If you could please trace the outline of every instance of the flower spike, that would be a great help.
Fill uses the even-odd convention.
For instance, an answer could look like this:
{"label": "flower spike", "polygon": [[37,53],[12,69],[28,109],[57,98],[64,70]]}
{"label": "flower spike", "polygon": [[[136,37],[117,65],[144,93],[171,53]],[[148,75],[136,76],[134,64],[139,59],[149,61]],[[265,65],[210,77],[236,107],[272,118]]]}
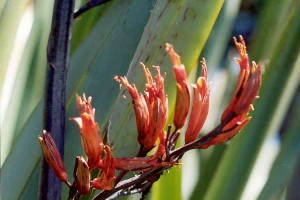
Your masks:
{"label": "flower spike", "polygon": [[[253,62],[250,66],[246,49],[245,41],[240,35],[239,39],[233,38],[240,57],[235,61],[241,66],[237,85],[233,96],[228,106],[223,113],[219,124],[210,132],[202,137],[198,137],[208,115],[210,95],[206,62],[202,59],[202,74],[192,86],[194,94],[190,103],[190,93],[185,67],[181,62],[180,57],[174,50],[172,45],[166,43],[166,50],[172,62],[173,71],[176,81],[177,93],[173,125],[169,125],[165,131],[168,114],[168,100],[164,88],[165,74],[162,74],[158,66],[153,66],[156,74],[152,75],[149,69],[144,64],[140,63],[146,79],[145,90],[140,93],[134,84],[130,83],[125,76],[114,76],[115,80],[120,83],[120,88],[124,85],[130,94],[135,114],[138,135],[137,138],[140,148],[135,157],[124,157],[118,158],[114,157],[111,147],[103,143],[99,126],[95,119],[95,110],[92,106],[90,97],[76,95],[76,103],[80,117],[70,118],[75,121],[80,129],[82,144],[87,158],[87,162],[82,156],[77,156],[73,174],[74,180],[73,184],[68,182],[66,170],[58,151],[49,133],[43,130],[43,136],[38,138],[40,142],[44,155],[49,165],[59,179],[67,184],[70,189],[68,199],[79,198],[95,189],[102,190],[95,199],[108,199],[140,192],[143,199],[151,188],[154,182],[158,180],[162,174],[173,166],[180,166],[180,160],[185,153],[192,149],[203,149],[226,142],[236,135],[248,122],[251,118],[248,114],[253,107],[252,103],[257,96],[261,83],[261,73],[260,66]],[[185,144],[177,149],[177,142],[184,126],[186,127],[185,138]],[[91,181],[91,175],[93,169],[97,169],[99,175]],[[135,171],[135,177],[125,179],[125,175],[130,171]],[[186,120],[189,112],[189,121]],[[155,152],[151,151],[155,146]],[[109,131],[108,127],[106,137]]]}
{"label": "flower spike", "polygon": [[237,86],[235,90],[234,94],[228,106],[225,110],[222,115],[220,124],[214,131],[200,139],[200,141],[205,141],[207,138],[207,142],[199,146],[198,148],[206,148],[210,146],[222,143],[227,141],[236,135],[246,124],[252,117],[248,117],[249,109],[253,109],[253,102],[257,96],[261,85],[261,71],[260,66],[253,61],[251,66],[249,65],[245,42],[241,36],[239,37],[240,43],[234,36],[234,41],[237,49],[241,59],[235,59],[240,66],[240,71]]}
{"label": "flower spike", "polygon": [[245,42],[241,36],[239,36],[240,42],[234,37],[235,44],[240,56],[240,59],[235,59],[240,66],[240,71],[237,86],[233,96],[228,106],[222,115],[221,120],[224,121],[229,117],[234,117],[242,114],[248,111],[252,106],[252,104],[258,94],[260,88],[261,82],[261,71],[260,66],[253,61],[251,66],[249,65]]}

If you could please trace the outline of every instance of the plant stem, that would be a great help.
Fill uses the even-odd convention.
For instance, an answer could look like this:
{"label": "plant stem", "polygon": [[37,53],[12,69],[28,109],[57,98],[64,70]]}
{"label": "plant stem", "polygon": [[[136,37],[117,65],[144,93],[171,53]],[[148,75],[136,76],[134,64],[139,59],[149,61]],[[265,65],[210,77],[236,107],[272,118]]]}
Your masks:
{"label": "plant stem", "polygon": [[89,2],[82,6],[79,10],[74,13],[74,18],[76,18],[87,11],[95,7],[108,2],[111,0],[90,0]]}
{"label": "plant stem", "polygon": [[[53,15],[52,19],[51,32],[49,37],[47,53],[48,61],[48,65],[46,81],[46,87],[44,117],[44,128],[51,133],[51,135],[62,157],[63,156],[64,146],[65,120],[65,105],[66,83],[66,79],[67,69],[69,62],[70,42],[73,19],[74,0],[56,0],[54,4]],[[41,174],[39,196],[39,200],[58,200],[61,196],[61,183],[48,166],[44,158],[43,160]]]}
{"label": "plant stem", "polygon": [[152,176],[163,171],[164,170],[170,168],[170,166],[166,166],[168,167],[162,167],[154,168],[144,173],[132,178],[125,180],[121,182],[113,189],[104,191],[94,198],[93,200],[103,200],[113,195],[115,196],[114,198],[118,197],[120,195],[116,194],[120,190],[128,188],[136,184],[141,184]]}

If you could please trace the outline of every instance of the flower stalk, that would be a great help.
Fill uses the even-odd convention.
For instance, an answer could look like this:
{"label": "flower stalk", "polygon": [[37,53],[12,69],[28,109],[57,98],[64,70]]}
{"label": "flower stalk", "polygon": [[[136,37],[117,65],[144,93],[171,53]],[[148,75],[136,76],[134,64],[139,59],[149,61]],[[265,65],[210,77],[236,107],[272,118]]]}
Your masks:
{"label": "flower stalk", "polygon": [[[253,107],[252,103],[257,97],[261,83],[261,69],[254,61],[250,66],[245,43],[241,35],[238,40],[233,38],[241,59],[235,59],[240,66],[240,72],[237,86],[234,94],[229,104],[221,116],[220,123],[211,131],[203,136],[198,136],[205,122],[209,109],[209,86],[206,62],[202,59],[202,73],[195,84],[188,83],[184,65],[180,62],[180,58],[171,44],[166,44],[166,49],[172,61],[174,75],[176,80],[177,93],[173,125],[166,126],[168,111],[168,100],[164,90],[164,81],[166,74],[162,75],[158,66],[153,66],[156,72],[154,78],[145,64],[141,63],[146,79],[145,89],[141,94],[133,83],[132,85],[125,76],[116,76],[115,80],[120,83],[120,87],[125,86],[132,98],[138,135],[137,141],[142,148],[135,157],[114,158],[112,147],[109,143],[104,143],[101,135],[99,126],[95,120],[95,110],[92,106],[90,98],[76,96],[76,103],[80,117],[69,118],[76,122],[80,129],[82,145],[88,162],[82,157],[77,157],[74,172],[75,180],[70,190],[78,196],[88,194],[93,188],[103,191],[93,199],[97,200],[118,198],[118,196],[142,193],[143,199],[150,190],[154,182],[158,180],[165,170],[180,165],[180,160],[187,151],[194,149],[203,149],[226,142],[236,135],[248,122],[251,118],[248,114]],[[49,134],[44,132],[40,140],[45,157],[58,178],[64,182],[68,183],[67,176],[60,157]],[[175,147],[181,133],[185,135],[185,144],[180,148]],[[133,171],[139,175],[122,181],[128,171]],[[93,169],[99,170],[99,175],[91,181],[90,174]],[[193,88],[192,104],[190,100],[189,86]],[[118,177],[116,171],[120,171]],[[186,130],[182,129],[186,125]]]}

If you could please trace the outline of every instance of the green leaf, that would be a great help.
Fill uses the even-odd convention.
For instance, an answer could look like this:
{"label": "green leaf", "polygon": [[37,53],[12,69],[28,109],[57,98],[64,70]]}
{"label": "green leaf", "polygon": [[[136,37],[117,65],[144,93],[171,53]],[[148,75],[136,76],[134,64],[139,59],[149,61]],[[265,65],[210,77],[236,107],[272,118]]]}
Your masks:
{"label": "green leaf", "polygon": [[[98,122],[103,125],[109,114],[113,102],[118,92],[118,85],[113,79],[114,74],[125,73],[130,62],[137,45],[145,24],[149,16],[153,1],[116,1],[112,2],[109,10],[101,18],[91,34],[74,55],[71,62],[69,71],[67,105],[68,106],[67,117],[77,116],[74,94],[84,92],[94,97],[93,105],[97,110],[97,114]],[[24,127],[20,129],[19,137],[15,138],[14,147],[18,147],[12,149],[3,165],[2,172],[3,190],[2,199],[15,199],[19,198],[23,191],[28,191],[25,187],[30,178],[41,155],[40,147],[38,142],[37,137],[42,132],[42,114],[43,108],[41,102],[32,114],[29,121],[25,123]],[[66,153],[65,161],[70,176],[74,163],[75,155],[82,155],[82,149],[79,137],[79,130],[73,122],[67,121],[67,129],[65,155]],[[67,195],[66,186],[62,186],[65,190],[64,199]],[[17,184],[10,182],[18,180]],[[9,176],[13,173],[17,177]],[[19,166],[23,166],[21,171]],[[11,191],[15,192],[11,196]],[[33,193],[38,191],[32,191]]]}
{"label": "green leaf", "polygon": [[[175,91],[175,83],[172,74],[171,64],[169,58],[167,58],[164,44],[167,42],[173,44],[175,49],[181,56],[182,63],[184,63],[188,72],[195,66],[201,51],[207,39],[223,3],[223,1],[210,2],[204,1],[157,1],[150,18],[146,27],[127,74],[128,79],[132,82],[139,88],[143,87],[145,79],[141,68],[138,62],[144,62],[147,66],[156,65],[160,65],[162,72],[167,72],[167,76],[165,80],[166,92],[168,95],[170,112],[171,114],[174,105]],[[114,107],[110,120],[112,124],[110,131],[110,138],[116,146],[115,151],[118,156],[134,156],[138,150],[136,139],[137,138],[135,120],[130,100],[122,98],[122,91]],[[176,175],[172,176],[168,176],[162,181],[156,184],[153,196],[156,198],[163,198],[167,196],[170,198],[181,198],[180,191],[180,176]],[[172,190],[166,189],[172,186]]]}
{"label": "green leaf", "polygon": [[[300,16],[298,15],[300,6],[298,1],[296,6],[290,11],[286,25],[278,41],[270,62],[263,75],[262,88],[260,94],[260,99],[256,101],[255,111],[253,114],[253,118],[246,128],[244,132],[239,134],[232,142],[219,165],[215,176],[205,198],[210,200],[219,199],[239,199],[263,140],[268,133],[274,132],[278,129],[279,125],[282,120],[292,97],[295,91],[295,87],[299,82],[299,67],[295,64],[297,57],[294,56],[299,54],[300,42],[299,38],[300,30]],[[260,48],[260,46],[252,46],[252,48]]]}
{"label": "green leaf", "polygon": [[[148,66],[155,65],[159,65],[163,72],[167,72],[167,76],[165,80],[166,90],[168,96],[170,109],[174,106],[175,88],[174,78],[172,76],[172,70],[170,61],[166,54],[164,46],[166,42],[173,44],[175,49],[181,56],[182,63],[184,63],[188,72],[190,72],[197,62],[198,58],[222,5],[223,1],[212,2],[190,1],[158,1],[153,10],[138,47],[134,56],[127,75],[129,81],[133,83],[139,88],[143,87],[145,79],[141,68],[139,62],[143,62]],[[132,111],[131,103],[129,97],[127,100],[122,97],[123,92],[121,92],[114,107],[110,120],[113,123],[110,132],[110,138],[115,144],[119,144],[123,141],[126,141],[126,151],[115,149],[119,156],[128,156],[128,151],[133,155],[137,152],[137,148],[131,147],[130,141],[136,141],[136,133],[135,118]],[[211,16],[208,20],[205,16]]]}
{"label": "green leaf", "polygon": [[300,170],[300,154],[298,154],[297,162],[293,173],[290,181],[289,182],[287,189],[286,195],[286,199],[289,200],[299,199],[300,198],[300,194],[299,190],[300,182],[299,176]]}
{"label": "green leaf", "polygon": [[[298,157],[300,154],[300,136],[299,138],[300,125],[299,121],[300,117],[300,98],[299,87],[295,97],[295,103],[291,104],[290,111],[288,116],[286,116],[288,120],[287,124],[286,131],[282,132],[283,139],[279,153],[274,162],[267,181],[263,189],[258,198],[258,200],[271,199],[277,199],[283,192],[288,182],[292,176],[293,171],[295,167]],[[300,53],[297,60],[295,64],[296,66],[300,66]]]}
{"label": "green leaf", "polygon": [[[72,55],[75,51],[82,43],[88,36],[89,34],[93,29],[99,19],[103,16],[105,16],[105,12],[111,7],[111,3],[106,3],[104,4],[96,7],[88,11],[75,19],[74,24],[72,35],[72,42],[71,53]],[[84,0],[86,1],[81,2],[81,6],[88,2],[88,0]]]}
{"label": "green leaf", "polygon": [[22,130],[22,132],[14,144],[15,149],[14,147],[10,152],[2,167],[1,172],[1,198],[5,200],[8,199],[18,199],[20,196],[31,176],[32,175],[41,155],[40,145],[37,139],[38,134],[41,133],[42,127],[42,109],[43,105],[40,103],[36,108],[30,117],[26,125]]}
{"label": "green leaf", "polygon": [[[0,81],[1,79],[0,85],[2,85],[12,51],[14,44],[15,37],[17,32],[18,26],[23,15],[30,1],[31,0],[9,0],[11,1],[6,1],[0,4],[1,13],[0,18],[0,42],[1,46],[0,55],[0,67],[1,65],[0,72]],[[2,93],[2,88],[1,86],[0,93]],[[2,155],[1,158],[2,160]]]}
{"label": "green leaf", "polygon": [[[6,72],[9,72],[7,67],[14,67],[13,65],[9,66],[10,57],[12,53],[13,48],[15,44],[15,39],[19,25],[21,17],[22,17],[27,7],[27,1],[21,1],[18,3],[14,1],[6,2],[6,3],[0,18],[0,42],[1,46],[0,55],[0,63],[1,69],[0,73],[1,87],[0,92],[3,97],[3,100],[1,100],[1,116],[2,114],[1,123],[2,127],[1,136],[1,167],[9,152],[11,144],[13,140],[13,131],[17,113],[18,109],[14,110],[7,109],[7,107],[19,108],[20,104],[19,98],[23,95],[19,92],[21,92],[24,85],[24,73],[26,73],[28,69],[27,66],[23,67],[16,67],[15,72],[10,74],[11,77],[7,77]],[[7,87],[12,86],[12,91],[2,91],[6,85],[7,90]],[[11,102],[14,103],[19,103],[16,105],[11,105],[8,103],[6,106],[6,102]],[[22,84],[18,84],[19,82],[13,83],[15,77]],[[7,93],[11,92],[15,96],[8,96]],[[7,123],[4,123],[3,119],[7,119]],[[14,14],[15,11],[18,14]],[[4,135],[5,132],[8,135]],[[6,82],[4,82],[4,77],[5,79]],[[7,80],[11,79],[10,82]],[[6,96],[4,100],[4,95]],[[14,98],[12,97],[17,96]],[[11,16],[14,15],[14,17]]]}
{"label": "green leaf", "polygon": [[[93,98],[92,106],[96,108],[96,118],[101,128],[101,133],[103,134],[111,110],[119,91],[118,83],[112,78],[117,74],[124,74],[127,70],[140,38],[145,25],[148,19],[154,1],[138,0],[130,1],[112,1],[108,6],[106,11],[99,20],[90,34],[78,49],[73,54],[68,75],[67,94],[67,117],[78,116],[74,97],[76,93],[80,94],[85,93]],[[83,155],[79,134],[79,130],[74,122],[67,121],[66,125],[67,131],[65,149],[65,162],[70,173],[74,166],[74,160],[76,155]],[[119,148],[116,144],[113,148]]]}

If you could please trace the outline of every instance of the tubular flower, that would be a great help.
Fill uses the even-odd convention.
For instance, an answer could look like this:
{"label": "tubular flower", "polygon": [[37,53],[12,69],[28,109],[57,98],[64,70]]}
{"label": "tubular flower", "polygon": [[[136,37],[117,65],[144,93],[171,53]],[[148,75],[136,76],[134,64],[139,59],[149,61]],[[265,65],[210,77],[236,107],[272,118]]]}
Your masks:
{"label": "tubular flower", "polygon": [[81,135],[81,140],[86,156],[87,154],[88,161],[88,165],[90,170],[96,167],[98,164],[101,158],[103,148],[103,144],[102,139],[100,135],[100,129],[94,118],[95,114],[95,109],[92,108],[91,102],[91,98],[90,96],[87,100],[84,94],[82,99],[78,94],[76,97],[76,100],[77,106],[80,116],[81,117],[71,118],[70,119],[75,121],[78,125],[80,129]]}
{"label": "tubular flower", "polygon": [[187,115],[188,115],[190,103],[190,96],[188,88],[187,74],[186,73],[185,67],[182,63],[181,65],[180,57],[174,50],[172,45],[171,45],[167,43],[166,46],[166,50],[168,53],[172,61],[173,65],[173,70],[174,74],[177,84],[177,92],[176,101],[175,112],[173,122],[177,130],[183,127],[185,123]]}
{"label": "tubular flower", "polygon": [[240,71],[237,86],[233,96],[229,104],[229,105],[223,113],[221,119],[222,122],[226,121],[228,117],[229,118],[237,116],[249,111],[255,98],[257,97],[260,88],[261,82],[261,71],[260,66],[253,61],[251,66],[249,65],[245,42],[241,36],[239,36],[240,42],[234,37],[234,41],[237,49],[241,59],[235,59],[240,66]]}
{"label": "tubular flower", "polygon": [[116,75],[114,79],[121,83],[120,88],[123,84],[126,87],[133,101],[137,127],[138,133],[138,140],[141,145],[143,144],[143,140],[145,137],[148,131],[149,121],[149,113],[146,101],[143,95],[138,92],[136,87],[134,84],[130,85],[126,77],[117,76]]}
{"label": "tubular flower", "polygon": [[203,126],[207,116],[209,108],[209,86],[207,76],[207,69],[205,60],[203,58],[202,65],[202,76],[198,78],[196,84],[193,84],[194,93],[193,102],[192,108],[188,125],[185,136],[185,143],[189,143],[192,142],[197,139],[198,136]]}
{"label": "tubular flower", "polygon": [[136,118],[136,122],[138,131],[138,141],[141,146],[144,150],[146,152],[150,151],[155,145],[156,140],[163,134],[163,130],[167,120],[168,106],[168,101],[165,95],[164,90],[164,77],[160,74],[160,70],[158,66],[156,66],[156,76],[153,78],[149,70],[145,65],[141,63],[146,77],[146,89],[143,95],[139,94],[134,84],[130,85],[126,77],[116,76],[115,79],[127,88],[131,96],[133,101]]}
{"label": "tubular flower", "polygon": [[115,185],[115,173],[114,160],[110,147],[106,145],[103,151],[105,155],[103,159],[101,161],[99,166],[97,167],[101,168],[101,171],[99,177],[94,179],[91,183],[96,189],[103,190],[111,190]]}
{"label": "tubular flower", "polygon": [[90,173],[89,168],[86,162],[83,157],[79,156],[76,157],[76,162],[74,170],[74,176],[75,180],[74,183],[79,193],[84,195],[88,193],[90,190]]}
{"label": "tubular flower", "polygon": [[164,132],[163,130],[167,120],[168,110],[168,100],[164,92],[164,77],[160,73],[160,69],[158,66],[154,66],[156,70],[156,75],[153,80],[151,73],[148,68],[147,68],[142,64],[146,77],[147,82],[146,83],[146,89],[144,95],[147,105],[149,112],[149,122],[148,131],[143,142],[144,149],[151,150],[155,145],[155,143],[158,137],[162,140]]}
{"label": "tubular flower", "polygon": [[241,58],[239,59],[235,59],[240,66],[240,71],[237,86],[233,96],[228,106],[222,115],[221,120],[221,124],[215,129],[216,131],[212,134],[208,134],[201,138],[203,141],[209,137],[209,141],[199,146],[199,148],[206,148],[212,145],[219,144],[227,141],[237,134],[246,124],[252,117],[248,117],[249,110],[253,108],[252,104],[258,94],[260,88],[261,82],[261,71],[260,66],[253,61],[251,67],[248,62],[248,57],[245,43],[241,35],[239,43],[235,37],[234,40],[235,44]]}
{"label": "tubular flower", "polygon": [[51,136],[48,132],[44,130],[42,134],[42,137],[39,136],[38,138],[43,152],[45,158],[49,166],[60,180],[64,182],[67,182],[67,174],[66,169],[61,157],[55,144]]}

